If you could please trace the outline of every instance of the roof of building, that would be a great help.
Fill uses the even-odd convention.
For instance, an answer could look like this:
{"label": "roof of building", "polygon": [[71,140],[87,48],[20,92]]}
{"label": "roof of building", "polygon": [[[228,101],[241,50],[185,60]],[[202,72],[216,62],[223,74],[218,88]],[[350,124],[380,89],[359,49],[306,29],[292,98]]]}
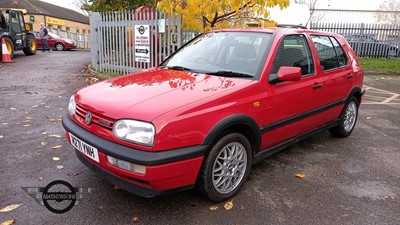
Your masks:
{"label": "roof of building", "polygon": [[[37,0],[19,0],[15,1],[7,0],[0,0],[0,8],[15,8],[26,9],[28,14],[44,15],[58,18],[77,22],[87,24],[89,24],[89,17],[82,14],[73,10],[61,7],[56,5],[41,1]],[[12,2],[17,2],[17,5],[16,5]]]}

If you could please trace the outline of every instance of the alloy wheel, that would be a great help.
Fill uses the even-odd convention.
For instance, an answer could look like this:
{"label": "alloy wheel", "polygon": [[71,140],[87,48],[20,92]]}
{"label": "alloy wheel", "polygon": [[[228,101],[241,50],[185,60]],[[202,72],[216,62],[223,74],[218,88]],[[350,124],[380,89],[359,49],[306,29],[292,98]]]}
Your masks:
{"label": "alloy wheel", "polygon": [[347,132],[351,131],[355,124],[357,115],[357,106],[355,102],[353,101],[349,103],[346,109],[344,120],[344,130]]}
{"label": "alloy wheel", "polygon": [[212,175],[212,179],[213,185],[216,191],[222,194],[228,193],[235,189],[239,185],[243,178],[245,174],[247,165],[247,156],[245,148],[241,143],[237,142],[232,142],[227,145],[221,150],[216,159],[213,166]]}

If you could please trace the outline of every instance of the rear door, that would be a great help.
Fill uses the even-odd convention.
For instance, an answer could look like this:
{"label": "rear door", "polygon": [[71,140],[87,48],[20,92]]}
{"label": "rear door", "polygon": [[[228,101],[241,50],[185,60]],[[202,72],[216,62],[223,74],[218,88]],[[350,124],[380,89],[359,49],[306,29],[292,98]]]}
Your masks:
{"label": "rear door", "polygon": [[350,67],[348,57],[336,38],[334,36],[324,35],[311,35],[311,38],[314,44],[319,60],[317,69],[321,75],[321,86],[320,97],[323,102],[323,105],[330,105],[333,107],[326,113],[326,122],[333,120],[337,118],[349,93],[350,93],[354,77],[353,71],[351,65]]}

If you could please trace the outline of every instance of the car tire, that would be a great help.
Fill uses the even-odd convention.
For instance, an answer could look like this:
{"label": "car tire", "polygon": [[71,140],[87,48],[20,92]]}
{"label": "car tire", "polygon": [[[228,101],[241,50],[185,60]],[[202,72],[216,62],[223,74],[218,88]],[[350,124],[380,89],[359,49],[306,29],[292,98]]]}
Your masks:
{"label": "car tire", "polygon": [[34,35],[30,34],[28,34],[26,40],[26,46],[23,50],[24,54],[28,56],[31,55],[35,55],[37,51],[37,43],[35,38]]}
{"label": "car tire", "polygon": [[[13,43],[9,37],[3,37],[5,41],[6,45],[7,48],[11,59],[14,57],[14,48]],[[0,48],[1,55],[0,53],[0,60],[2,60],[2,53]]]}
{"label": "car tire", "polygon": [[339,119],[339,125],[330,129],[329,128],[329,132],[334,136],[339,137],[346,137],[350,135],[355,127],[358,116],[358,110],[359,104],[357,99],[353,95],[350,99],[345,105]]}
{"label": "car tire", "polygon": [[65,48],[63,44],[61,43],[56,43],[55,47],[57,51],[58,50],[59,51],[63,51]]}
{"label": "car tire", "polygon": [[198,178],[197,187],[201,194],[206,197],[215,202],[220,202],[229,199],[237,193],[247,178],[249,173],[252,162],[251,146],[248,140],[244,135],[237,133],[227,133],[221,137],[223,138],[218,139],[215,144],[210,147],[211,149],[208,155],[203,162],[203,164]]}

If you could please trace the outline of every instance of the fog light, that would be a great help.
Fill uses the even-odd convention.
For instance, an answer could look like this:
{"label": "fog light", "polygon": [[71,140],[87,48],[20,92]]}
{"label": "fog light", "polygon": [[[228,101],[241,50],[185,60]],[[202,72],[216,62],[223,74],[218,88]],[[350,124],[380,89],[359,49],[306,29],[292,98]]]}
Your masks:
{"label": "fog light", "polygon": [[108,163],[119,168],[144,175],[146,172],[146,166],[136,164],[132,163],[119,159],[113,158],[115,157],[109,156],[107,154],[107,157]]}
{"label": "fog light", "polygon": [[131,164],[132,168],[131,167],[131,171],[141,174],[143,174],[143,176],[146,172],[146,166],[135,164]]}
{"label": "fog light", "polygon": [[115,166],[117,165],[117,159],[113,157],[109,156],[107,156],[107,159],[109,163]]}
{"label": "fog light", "polygon": [[129,162],[121,160],[118,160],[118,162],[117,166],[120,168],[127,170],[131,170],[131,166]]}

